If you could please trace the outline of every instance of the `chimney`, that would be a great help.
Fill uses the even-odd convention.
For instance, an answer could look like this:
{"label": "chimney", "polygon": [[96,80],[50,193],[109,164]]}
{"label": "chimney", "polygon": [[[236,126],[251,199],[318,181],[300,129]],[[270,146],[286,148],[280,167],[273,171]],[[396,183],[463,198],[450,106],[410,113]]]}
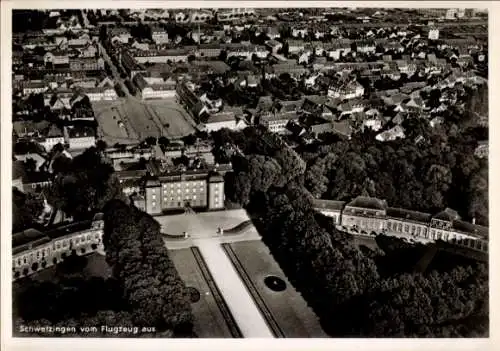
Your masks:
{"label": "chimney", "polygon": [[476,223],[476,219],[474,216],[472,219],[472,224],[475,225]]}

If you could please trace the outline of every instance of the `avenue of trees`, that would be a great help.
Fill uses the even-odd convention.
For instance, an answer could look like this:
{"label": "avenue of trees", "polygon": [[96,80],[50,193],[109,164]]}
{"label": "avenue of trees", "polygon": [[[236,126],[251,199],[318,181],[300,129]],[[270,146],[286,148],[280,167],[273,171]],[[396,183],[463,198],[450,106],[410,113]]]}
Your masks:
{"label": "avenue of trees", "polygon": [[172,330],[177,333],[184,334],[191,332],[193,319],[188,292],[167,252],[160,234],[160,225],[149,215],[118,200],[113,200],[107,204],[104,213],[105,226],[103,240],[106,253],[106,261],[113,270],[113,274],[123,285],[124,296],[132,311],[133,324],[147,327],[155,326],[158,331]]}
{"label": "avenue of trees", "polygon": [[442,269],[432,266],[424,272],[412,270],[421,256],[418,251],[410,255],[407,247],[406,256],[415,258],[414,264],[399,265],[401,245],[381,245],[382,250],[374,252],[358,248],[350,235],[338,231],[331,220],[315,211],[312,203],[313,195],[303,186],[306,170],[301,165],[300,159],[284,146],[272,147],[269,141],[274,138],[269,132],[248,127],[240,136],[224,131],[215,135],[215,139],[236,144],[245,155],[233,153],[233,163],[232,186],[226,186],[229,200],[243,204],[272,254],[292,284],[301,293],[320,319],[324,330],[333,336],[342,337],[356,336],[379,337],[437,337],[480,336],[488,332],[488,269],[482,264],[471,263],[463,264],[457,260],[455,264]]}

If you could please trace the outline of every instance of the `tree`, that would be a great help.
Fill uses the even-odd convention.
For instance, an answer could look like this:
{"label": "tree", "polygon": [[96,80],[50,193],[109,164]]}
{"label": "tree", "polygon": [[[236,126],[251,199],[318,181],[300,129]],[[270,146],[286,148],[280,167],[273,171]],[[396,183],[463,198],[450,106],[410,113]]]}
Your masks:
{"label": "tree", "polygon": [[282,49],[281,47],[281,52],[283,56],[288,57],[289,53],[289,46],[288,41],[285,41],[283,44]]}
{"label": "tree", "polygon": [[158,138],[158,144],[161,146],[165,147],[169,145],[170,143],[169,139],[164,136],[162,136]]}
{"label": "tree", "polygon": [[25,170],[28,172],[35,172],[37,169],[37,165],[36,161],[32,158],[27,158],[24,163],[25,167]]}
{"label": "tree", "polygon": [[[460,158],[454,167],[443,166],[442,160],[451,156],[419,149],[410,141],[379,144],[364,135],[356,135],[348,142],[339,139],[332,145],[298,147],[298,151],[307,157],[307,166],[304,174],[294,153],[276,138],[256,128],[246,128],[243,133],[244,138],[239,146],[246,156],[234,156],[232,160],[234,172],[228,180],[228,195],[245,207],[264,242],[294,287],[298,290],[320,318],[324,330],[333,336],[346,336],[395,337],[484,335],[488,321],[486,309],[488,291],[486,270],[480,265],[468,263],[464,265],[445,259],[447,266],[432,266],[428,273],[414,273],[412,269],[426,248],[377,241],[384,249],[384,253],[370,252],[364,253],[355,246],[350,236],[337,230],[333,220],[314,211],[311,194],[303,187],[308,185],[314,190],[316,178],[323,174],[336,199],[365,193],[371,196],[382,194],[409,205],[434,201],[431,196],[444,197],[449,192],[454,168],[460,166]],[[212,134],[216,147],[235,140],[237,133],[220,132]],[[474,187],[484,190],[486,182],[477,178]],[[386,169],[374,175],[370,169]],[[334,315],[347,316],[339,321]],[[424,190],[429,186],[433,189],[428,194]],[[449,159],[448,164],[456,162]]]}
{"label": "tree", "polygon": [[13,222],[13,231],[21,231],[32,227],[37,222],[43,211],[44,207],[44,202],[43,198],[40,194],[32,193],[23,193],[13,187],[12,200],[13,212],[12,216]]}
{"label": "tree", "polygon": [[220,61],[224,61],[224,62],[226,61],[228,56],[227,55],[227,51],[225,50],[221,50],[220,54],[219,54],[218,58]]}
{"label": "tree", "polygon": [[101,139],[96,142],[96,146],[97,150],[101,151],[101,152],[106,150],[107,148],[107,143],[103,140]]}
{"label": "tree", "polygon": [[195,144],[197,139],[195,135],[193,134],[189,134],[183,137],[182,136],[182,141],[183,141],[185,145],[193,145]]}
{"label": "tree", "polygon": [[73,160],[65,159],[65,155],[60,155],[57,159],[64,160],[65,164],[63,171],[58,166],[53,168],[58,176],[54,179],[53,183],[48,192],[48,202],[56,208],[62,210],[76,218],[85,218],[94,211],[100,211],[108,201],[115,198],[125,199],[119,180],[114,173],[114,169],[110,164],[106,163],[96,148],[93,147],[86,150],[81,154],[73,158]]}
{"label": "tree", "polygon": [[149,146],[153,146],[157,144],[157,139],[154,137],[151,136],[147,137],[145,141],[146,141],[146,142]]}
{"label": "tree", "polygon": [[312,166],[308,167],[305,174],[305,186],[316,198],[320,198],[327,190],[328,178],[325,177],[325,163],[323,159],[317,159]]}
{"label": "tree", "polygon": [[192,328],[192,316],[188,291],[179,276],[172,261],[168,258],[168,254],[160,235],[160,225],[150,216],[120,201],[113,200],[108,203],[104,212],[104,219],[105,223],[103,241],[107,255],[106,260],[113,268],[114,275],[124,286],[124,296],[131,306],[133,323],[140,326],[154,326],[160,331],[171,330],[175,331],[188,329]]}

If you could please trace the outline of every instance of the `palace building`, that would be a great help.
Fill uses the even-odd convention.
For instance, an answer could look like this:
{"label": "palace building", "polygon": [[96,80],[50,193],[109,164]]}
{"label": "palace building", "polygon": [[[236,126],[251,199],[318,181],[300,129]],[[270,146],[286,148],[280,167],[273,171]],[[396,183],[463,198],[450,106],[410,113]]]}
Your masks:
{"label": "palace building", "polygon": [[144,180],[143,193],[145,208],[141,209],[152,215],[158,215],[164,212],[174,210],[180,210],[186,207],[213,210],[219,210],[224,208],[224,178],[218,171],[196,170],[180,171],[167,173],[159,176],[147,176]]}
{"label": "palace building", "polygon": [[14,233],[12,237],[12,256],[13,279],[16,280],[20,278],[28,276],[38,271],[60,263],[66,258],[73,254],[78,255],[86,255],[103,249],[102,239],[104,223],[103,216],[100,212],[94,216],[93,220],[75,223],[51,230],[43,233],[34,229],[28,229],[22,232]]}
{"label": "palace building", "polygon": [[440,240],[477,251],[488,252],[488,227],[477,225],[462,220],[457,212],[448,208],[434,215],[400,208],[389,207],[385,200],[369,197],[359,196],[348,203],[330,200],[314,200],[314,206],[316,210],[332,218],[340,230],[345,230],[362,235],[373,235],[382,234],[393,235],[411,238],[419,238],[425,241],[435,241]]}
{"label": "palace building", "polygon": [[232,170],[231,164],[227,164],[195,167],[193,163],[190,168],[184,167],[173,168],[165,163],[150,160],[146,171],[137,172],[119,171],[117,175],[123,188],[124,194],[133,195],[133,201],[136,207],[152,215],[157,215],[188,208],[202,210],[219,210],[224,209],[224,175]]}

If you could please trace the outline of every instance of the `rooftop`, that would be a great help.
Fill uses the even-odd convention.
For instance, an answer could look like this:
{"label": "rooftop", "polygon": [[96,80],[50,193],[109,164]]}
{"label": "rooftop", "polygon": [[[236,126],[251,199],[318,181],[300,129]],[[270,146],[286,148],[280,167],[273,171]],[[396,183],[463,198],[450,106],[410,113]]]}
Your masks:
{"label": "rooftop", "polygon": [[329,200],[315,199],[314,201],[313,199],[313,204],[316,209],[318,209],[322,210],[322,209],[326,210],[341,211],[346,203],[343,201]]}
{"label": "rooftop", "polygon": [[47,242],[51,240],[43,233],[35,229],[31,229],[33,228],[17,233],[12,234],[12,247],[14,248],[33,242],[38,241],[42,241]]}
{"label": "rooftop", "polygon": [[388,207],[386,213],[388,217],[390,217],[398,219],[405,219],[417,222],[427,223],[429,222],[431,218],[431,214],[421,212],[408,210],[399,208],[389,207]]}
{"label": "rooftop", "polygon": [[377,198],[372,197],[358,196],[353,200],[349,202],[346,206],[351,207],[365,208],[367,209],[386,210],[387,208],[387,204],[385,200],[381,200]]}

